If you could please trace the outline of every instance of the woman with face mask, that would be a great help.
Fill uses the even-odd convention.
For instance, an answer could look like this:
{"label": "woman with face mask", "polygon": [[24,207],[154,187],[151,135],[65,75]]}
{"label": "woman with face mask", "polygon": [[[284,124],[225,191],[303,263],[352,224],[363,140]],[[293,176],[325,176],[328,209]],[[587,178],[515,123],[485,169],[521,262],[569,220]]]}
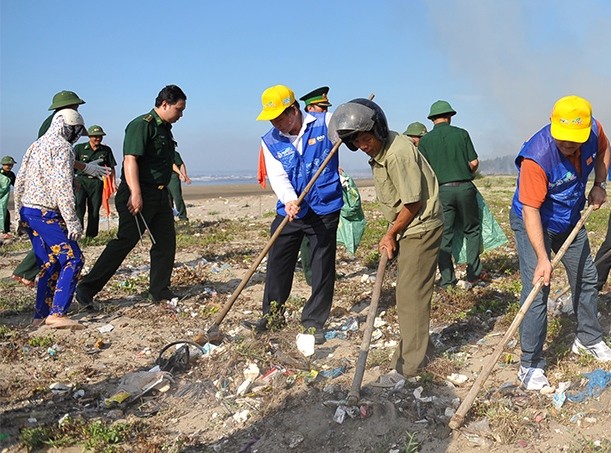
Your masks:
{"label": "woman with face mask", "polygon": [[42,269],[37,283],[36,304],[33,326],[45,324],[55,328],[85,328],[80,323],[67,318],[66,314],[73,297],[78,277],[83,265],[82,253],[76,241],[82,234],[82,228],[75,211],[75,199],[73,187],[73,174],[74,154],[72,146],[86,131],[82,116],[76,110],[66,109],[56,113],[47,132],[30,146],[26,152],[15,183],[15,209],[22,226],[29,236],[36,255],[37,263]]}

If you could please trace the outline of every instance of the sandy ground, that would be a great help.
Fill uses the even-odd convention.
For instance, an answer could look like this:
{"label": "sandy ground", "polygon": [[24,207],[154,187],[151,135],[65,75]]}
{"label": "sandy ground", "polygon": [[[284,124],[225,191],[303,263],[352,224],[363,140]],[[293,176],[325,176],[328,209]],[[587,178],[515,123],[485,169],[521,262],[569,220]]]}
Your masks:
{"label": "sandy ground", "polygon": [[[182,296],[176,303],[153,304],[142,296],[148,282],[148,238],[136,247],[97,298],[101,310],[73,314],[87,329],[71,332],[29,328],[34,292],[7,278],[26,251],[3,251],[0,272],[4,308],[0,313],[0,447],[9,452],[25,451],[24,439],[32,444],[37,436],[53,434],[58,451],[80,451],[90,435],[78,423],[128,424],[118,449],[90,448],[95,451],[247,452],[429,452],[608,451],[606,425],[611,421],[611,390],[583,404],[567,404],[561,409],[554,408],[549,397],[520,390],[516,384],[519,344],[513,339],[476,401],[463,430],[451,431],[447,425],[453,409],[466,394],[507,327],[508,303],[516,301],[517,260],[511,243],[483,259],[494,281],[467,291],[435,291],[431,329],[437,357],[419,378],[395,387],[377,387],[373,385],[387,369],[398,335],[394,295],[395,267],[388,268],[377,313],[377,325],[361,390],[362,405],[341,424],[334,420],[336,406],[351,386],[378,263],[366,264],[370,250],[360,250],[354,258],[338,247],[336,286],[332,313],[326,329],[339,333],[306,358],[296,348],[296,335],[300,333],[299,312],[310,291],[298,268],[286,313],[288,325],[280,330],[257,336],[241,326],[243,320],[259,317],[265,276],[265,259],[260,265],[221,325],[223,340],[211,355],[192,361],[188,370],[174,370],[172,383],[125,402],[108,402],[129,375],[150,369],[164,346],[176,340],[194,339],[227,301],[269,239],[269,227],[277,200],[272,191],[253,185],[213,186],[183,186],[190,224],[177,223],[178,245],[171,287]],[[580,387],[580,373],[601,366],[588,359],[566,360],[574,336],[568,316],[552,321],[557,341],[549,345],[550,379],[554,385],[571,380],[576,388]],[[512,180],[507,187],[481,184],[483,197],[495,190],[496,212],[506,232]],[[362,200],[373,201],[376,195],[370,180],[359,180]],[[103,243],[83,246],[88,265],[103,251]],[[261,372],[252,389],[239,391],[254,367]],[[63,435],[76,437],[80,444],[69,449],[56,440]],[[608,333],[611,316],[607,305],[601,304],[601,322]],[[368,222],[382,222],[379,211],[366,211]],[[468,381],[453,385],[448,379],[451,372]],[[285,370],[265,382],[261,376],[276,370]],[[341,330],[357,321],[356,330]]]}

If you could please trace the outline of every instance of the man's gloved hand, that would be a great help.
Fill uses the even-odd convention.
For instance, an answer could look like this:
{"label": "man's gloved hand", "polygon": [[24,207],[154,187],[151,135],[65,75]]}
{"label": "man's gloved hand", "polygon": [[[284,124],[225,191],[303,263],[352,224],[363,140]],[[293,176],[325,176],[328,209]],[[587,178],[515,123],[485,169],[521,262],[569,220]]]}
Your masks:
{"label": "man's gloved hand", "polygon": [[104,159],[98,159],[88,163],[84,163],[85,167],[83,170],[85,173],[91,176],[96,177],[101,179],[102,177],[110,174],[110,168],[103,166],[99,165]]}

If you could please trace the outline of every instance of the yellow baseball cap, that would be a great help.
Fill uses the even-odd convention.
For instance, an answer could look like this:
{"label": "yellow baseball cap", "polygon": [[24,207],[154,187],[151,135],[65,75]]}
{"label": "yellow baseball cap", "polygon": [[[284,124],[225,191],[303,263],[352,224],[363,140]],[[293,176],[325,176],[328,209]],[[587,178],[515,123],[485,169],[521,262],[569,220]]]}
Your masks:
{"label": "yellow baseball cap", "polygon": [[555,104],[551,116],[551,133],[552,137],[558,140],[567,141],[578,143],[585,143],[588,139],[591,131],[592,109],[591,105],[586,99],[572,95],[561,98]]}
{"label": "yellow baseball cap", "polygon": [[283,85],[277,85],[266,89],[261,96],[261,100],[263,108],[261,112],[256,119],[260,121],[267,120],[272,120],[276,118],[287,108],[295,102],[294,92],[289,88]]}

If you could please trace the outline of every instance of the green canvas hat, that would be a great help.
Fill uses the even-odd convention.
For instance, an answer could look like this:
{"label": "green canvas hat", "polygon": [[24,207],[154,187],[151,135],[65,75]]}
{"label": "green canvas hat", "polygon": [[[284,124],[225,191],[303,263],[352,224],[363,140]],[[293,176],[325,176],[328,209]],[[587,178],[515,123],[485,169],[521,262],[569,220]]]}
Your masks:
{"label": "green canvas hat", "polygon": [[3,165],[6,164],[15,164],[16,162],[12,157],[7,155],[8,156],[4,156],[1,160],[1,164]]}
{"label": "green canvas hat", "polygon": [[63,90],[63,91],[56,93],[53,98],[52,103],[48,110],[54,110],[71,105],[78,105],[83,104],[86,102],[79,98],[77,94],[71,91]]}
{"label": "green canvas hat", "polygon": [[419,122],[416,122],[409,124],[405,132],[404,131],[404,135],[411,136],[421,137],[425,135],[427,132],[426,126],[423,124]]}
{"label": "green canvas hat", "polygon": [[448,102],[443,100],[439,100],[433,103],[431,107],[430,112],[427,118],[431,120],[435,117],[446,114],[451,114],[451,116],[455,115],[456,111],[452,108]]}
{"label": "green canvas hat", "polygon": [[104,136],[106,135],[102,127],[98,125],[93,125],[88,128],[88,136]]}

